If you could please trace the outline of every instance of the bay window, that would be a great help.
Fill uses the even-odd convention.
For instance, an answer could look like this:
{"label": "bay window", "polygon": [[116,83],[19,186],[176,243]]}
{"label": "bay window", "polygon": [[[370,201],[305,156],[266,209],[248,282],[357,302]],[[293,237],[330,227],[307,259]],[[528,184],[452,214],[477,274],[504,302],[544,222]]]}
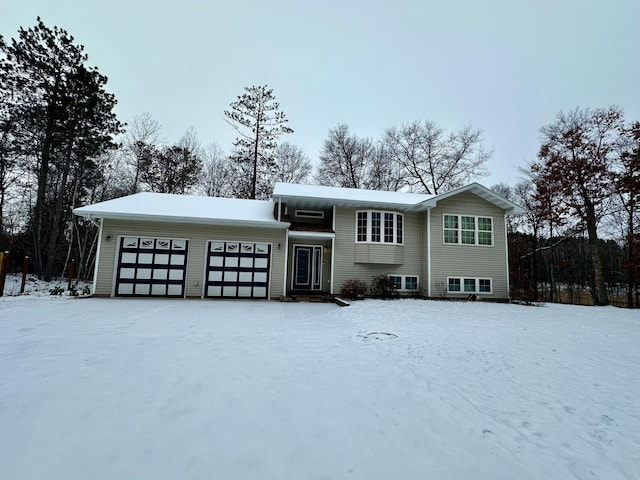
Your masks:
{"label": "bay window", "polygon": [[356,243],[372,243],[403,244],[403,215],[395,212],[373,211],[356,211]]}

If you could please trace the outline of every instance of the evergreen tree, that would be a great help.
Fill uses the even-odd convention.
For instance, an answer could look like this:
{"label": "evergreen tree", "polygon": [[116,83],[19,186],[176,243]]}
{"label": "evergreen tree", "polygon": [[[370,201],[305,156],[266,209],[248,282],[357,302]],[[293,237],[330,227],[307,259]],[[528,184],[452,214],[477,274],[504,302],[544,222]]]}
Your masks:
{"label": "evergreen tree", "polygon": [[32,241],[32,257],[37,269],[47,280],[51,278],[58,260],[61,237],[72,206],[95,173],[96,166],[95,159],[116,146],[112,137],[123,130],[113,111],[116,104],[115,97],[104,90],[108,79],[94,67],[85,66],[88,58],[82,45],[77,45],[71,35],[59,27],[48,28],[39,17],[35,26],[28,29],[20,28],[17,40],[0,43],[0,49],[4,55],[1,84],[15,92],[19,101],[12,108],[18,123],[15,143],[21,150],[21,154],[33,159],[32,165],[36,178],[36,199],[30,222]]}
{"label": "evergreen tree", "polygon": [[247,178],[236,178],[236,182],[239,186],[234,189],[237,196],[254,199],[268,195],[268,189],[260,188],[266,174],[275,170],[275,164],[273,152],[276,147],[279,136],[285,133],[293,133],[292,129],[286,126],[287,120],[285,114],[279,110],[279,103],[275,101],[273,90],[264,85],[260,86],[245,87],[245,93],[239,96],[237,100],[229,105],[232,109],[224,112],[227,120],[240,135],[234,142],[236,149],[231,158],[237,165],[237,173]]}

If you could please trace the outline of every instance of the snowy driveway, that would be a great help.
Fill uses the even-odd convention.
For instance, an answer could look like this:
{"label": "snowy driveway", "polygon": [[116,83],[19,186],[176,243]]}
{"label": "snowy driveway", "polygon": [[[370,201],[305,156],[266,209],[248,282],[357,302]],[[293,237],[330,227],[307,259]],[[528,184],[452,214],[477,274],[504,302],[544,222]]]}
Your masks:
{"label": "snowy driveway", "polygon": [[283,304],[275,302],[236,302],[8,297],[0,299],[0,479],[343,479],[640,479],[640,316],[637,311],[552,305],[543,307],[410,300],[357,302],[345,309],[328,304]]}

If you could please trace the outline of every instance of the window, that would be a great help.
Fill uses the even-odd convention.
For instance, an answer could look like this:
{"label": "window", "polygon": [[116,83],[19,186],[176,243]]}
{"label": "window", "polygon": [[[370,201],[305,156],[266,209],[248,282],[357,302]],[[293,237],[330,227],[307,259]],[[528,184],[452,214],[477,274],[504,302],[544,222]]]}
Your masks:
{"label": "window", "polygon": [[372,223],[371,232],[371,242],[381,242],[381,235],[380,231],[381,227],[381,212],[371,212],[371,225]]}
{"label": "window", "polygon": [[464,281],[464,292],[468,292],[472,293],[476,291],[476,280],[474,279],[469,279],[465,278]]}
{"label": "window", "polygon": [[476,293],[483,293],[492,294],[492,280],[489,278],[461,277],[447,277],[448,292],[455,293],[461,292],[469,294]]}
{"label": "window", "polygon": [[443,217],[443,240],[445,244],[480,245],[490,246],[493,245],[492,217],[469,216],[446,214]]}
{"label": "window", "polygon": [[367,242],[367,217],[368,212],[357,212],[357,242]]}
{"label": "window", "polygon": [[392,212],[370,211],[356,211],[356,242],[369,243],[403,244],[403,215]]}
{"label": "window", "polygon": [[489,279],[479,279],[479,292],[486,293],[490,293],[491,291],[491,280]]}
{"label": "window", "polygon": [[384,243],[394,243],[394,213],[384,213]]}
{"label": "window", "polygon": [[405,290],[412,290],[414,291],[418,289],[418,277],[416,276],[406,276],[405,279]]}
{"label": "window", "polygon": [[391,276],[390,274],[389,278],[391,283],[395,289],[400,290],[402,287],[402,277],[400,276]]}
{"label": "window", "polygon": [[492,223],[491,218],[479,217],[478,220],[478,245],[492,245]]}
{"label": "window", "polygon": [[412,275],[389,275],[389,278],[395,289],[399,290],[410,291],[418,291],[418,276]]}

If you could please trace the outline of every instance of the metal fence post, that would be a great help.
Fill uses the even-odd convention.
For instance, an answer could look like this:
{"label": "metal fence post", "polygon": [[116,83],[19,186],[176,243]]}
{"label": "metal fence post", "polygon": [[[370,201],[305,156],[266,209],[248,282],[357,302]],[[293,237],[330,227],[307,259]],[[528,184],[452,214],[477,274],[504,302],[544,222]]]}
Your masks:
{"label": "metal fence post", "polygon": [[8,265],[9,252],[5,251],[4,253],[0,253],[0,296],[3,296],[4,292],[5,281],[7,273]]}
{"label": "metal fence post", "polygon": [[25,256],[23,261],[22,272],[22,279],[21,284],[20,293],[23,294],[25,290],[26,280],[26,278],[28,271],[29,256]]}
{"label": "metal fence post", "polygon": [[70,264],[68,276],[68,288],[66,289],[70,290],[71,288],[72,282],[75,272],[75,261],[76,260],[72,259]]}

